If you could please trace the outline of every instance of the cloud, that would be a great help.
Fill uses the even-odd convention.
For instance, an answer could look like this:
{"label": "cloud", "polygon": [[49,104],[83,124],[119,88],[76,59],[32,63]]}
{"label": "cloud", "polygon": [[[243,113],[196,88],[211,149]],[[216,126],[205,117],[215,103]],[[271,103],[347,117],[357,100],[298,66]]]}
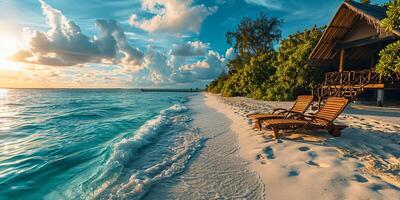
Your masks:
{"label": "cloud", "polygon": [[134,26],[149,32],[166,32],[171,34],[175,34],[185,32],[199,32],[202,23],[206,17],[214,13],[218,9],[215,7],[207,7],[203,4],[197,5],[193,5],[193,0],[142,0],[142,9],[147,12],[153,14],[153,16],[149,18],[142,18],[140,19],[138,15],[132,14],[128,22],[133,26]]}
{"label": "cloud", "polygon": [[158,84],[168,82],[168,77],[171,73],[172,69],[168,62],[168,59],[166,55],[149,47],[149,49],[146,54],[145,60],[145,64],[144,68],[148,71],[148,76],[151,82],[155,84]]}
{"label": "cloud", "polygon": [[230,60],[234,58],[235,56],[235,52],[234,48],[230,48],[226,50],[225,57],[227,60]]}
{"label": "cloud", "polygon": [[209,50],[209,43],[204,43],[200,41],[193,41],[195,42],[190,41],[186,43],[176,44],[174,44],[171,49],[170,54],[174,56],[205,56],[207,53],[208,48]]}
{"label": "cloud", "polygon": [[170,65],[174,67],[183,65],[188,57],[197,57],[201,56],[203,57],[207,55],[207,50],[208,52],[210,43],[204,43],[200,41],[189,41],[185,43],[175,44],[173,44],[171,49],[169,52],[169,61]]}
{"label": "cloud", "polygon": [[245,0],[246,3],[262,6],[272,10],[281,10],[283,8],[282,3],[278,0]]}
{"label": "cloud", "polygon": [[189,62],[179,65],[175,65],[169,61],[175,57],[169,53],[165,54],[150,47],[149,48],[145,56],[142,70],[137,71],[132,74],[133,83],[132,84],[136,86],[177,86],[181,84],[192,83],[192,84],[199,83],[204,83],[214,79],[222,73],[227,71],[227,69],[224,57],[214,51],[210,50],[203,56],[203,58],[194,62]]}
{"label": "cloud", "polygon": [[222,72],[226,72],[227,70],[224,60],[217,52],[213,51],[209,51],[205,59],[198,61],[194,63],[181,66],[178,70],[174,71],[171,75],[171,79],[175,82],[180,83],[185,83],[195,81],[206,81],[211,80],[219,76]]}
{"label": "cloud", "polygon": [[68,20],[60,11],[51,7],[42,0],[40,0],[42,11],[47,20],[50,30],[46,32],[41,32],[24,28],[24,36],[28,43],[28,49],[22,49],[13,56],[14,61],[26,62],[30,63],[53,66],[73,66],[86,63],[115,63],[127,66],[133,66],[140,65],[144,56],[142,52],[136,48],[131,47],[128,43],[125,34],[118,25],[116,21],[96,20],[96,26],[99,30],[99,35],[93,37],[89,37],[83,34],[79,26],[72,21]]}
{"label": "cloud", "polygon": [[[98,85],[106,88],[108,83],[112,86],[119,84],[126,85],[130,83],[136,86],[174,86],[185,83],[192,84],[202,84],[215,78],[222,72],[227,70],[225,64],[225,58],[210,49],[210,44],[199,41],[188,41],[171,45],[169,49],[148,46],[147,50],[143,52],[130,44],[126,35],[115,20],[96,20],[95,25],[99,32],[93,36],[88,36],[84,34],[79,26],[64,16],[61,11],[53,8],[42,0],[40,0],[43,13],[46,18],[49,27],[49,31],[39,31],[28,29],[24,29],[24,37],[27,41],[27,47],[18,51],[13,57],[14,60],[31,66],[29,78],[39,83],[41,79],[61,83],[65,86],[83,86],[94,87]],[[193,6],[191,1],[175,0],[172,4],[184,3],[185,8],[193,10],[204,8],[204,5]],[[147,6],[152,7],[151,2],[147,0]],[[70,66],[62,69],[58,66]]]}

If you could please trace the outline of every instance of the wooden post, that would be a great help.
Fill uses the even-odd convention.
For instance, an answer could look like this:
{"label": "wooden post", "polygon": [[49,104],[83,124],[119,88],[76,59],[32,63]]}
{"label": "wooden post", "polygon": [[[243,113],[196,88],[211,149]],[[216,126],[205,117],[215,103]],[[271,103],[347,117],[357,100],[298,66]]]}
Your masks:
{"label": "wooden post", "polygon": [[383,106],[384,100],[384,89],[378,89],[377,92],[377,105],[379,106]]}
{"label": "wooden post", "polygon": [[340,54],[340,59],[339,68],[339,72],[342,72],[343,70],[344,64],[345,50],[343,49],[341,49]]}
{"label": "wooden post", "polygon": [[371,59],[370,69],[376,68],[375,67],[375,60],[376,60],[375,56],[372,56]]}

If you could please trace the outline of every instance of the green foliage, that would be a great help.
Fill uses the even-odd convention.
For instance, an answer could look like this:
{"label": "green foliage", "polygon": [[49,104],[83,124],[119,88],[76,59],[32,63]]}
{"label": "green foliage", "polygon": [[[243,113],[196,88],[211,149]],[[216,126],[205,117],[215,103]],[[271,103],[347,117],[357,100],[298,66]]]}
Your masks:
{"label": "green foliage", "polygon": [[223,72],[217,79],[213,81],[207,86],[206,85],[206,90],[207,92],[216,93],[221,93],[221,91],[224,85],[224,83],[228,78],[228,76]]}
{"label": "green foliage", "polygon": [[263,53],[260,55],[251,58],[250,63],[246,65],[234,74],[226,81],[224,86],[221,92],[223,96],[244,96],[256,98],[261,98],[261,90],[264,90],[260,87],[266,87],[270,81],[270,77],[274,74],[275,69],[273,66],[273,62],[276,56],[274,51],[272,51],[267,53]]}
{"label": "green foliage", "polygon": [[391,0],[391,1],[387,3],[387,13],[386,11],[387,17],[381,21],[381,26],[384,30],[388,32],[392,32],[394,30],[400,30],[400,0]]}
{"label": "green foliage", "polygon": [[303,32],[299,32],[289,36],[288,38],[283,40],[279,49],[275,67],[276,65],[277,70],[274,76],[275,83],[274,83],[272,88],[269,90],[267,98],[273,100],[283,100],[294,99],[298,94],[311,87],[317,81],[316,79],[318,71],[308,65],[307,60],[312,50],[318,41],[322,34],[322,29],[314,27],[310,30],[306,30]]}
{"label": "green foliage", "polygon": [[[380,58],[378,63],[376,67],[377,72],[384,76],[390,76],[394,72],[400,72],[400,41],[398,41],[388,45],[383,49],[379,53]],[[388,9],[386,13],[387,17],[381,21],[381,25],[384,30],[388,32],[392,32],[394,30],[400,30],[400,0],[393,0],[387,3]]]}
{"label": "green foliage", "polygon": [[322,33],[322,29],[314,27],[313,29],[292,35],[282,41],[278,52],[272,51],[256,56],[251,57],[250,63],[246,64],[235,73],[225,80],[222,88],[220,91],[223,96],[245,96],[257,99],[268,100],[292,100],[299,94],[310,87],[314,83],[318,81],[316,79],[318,71],[307,64],[308,56],[319,39]]}
{"label": "green foliage", "polygon": [[376,71],[382,75],[385,76],[389,76],[394,72],[400,72],[400,40],[389,45],[379,52],[380,59],[377,65],[376,66]]}
{"label": "green foliage", "polygon": [[[236,58],[228,63],[231,74],[227,77],[219,78],[213,82],[207,87],[207,91],[215,92],[219,92],[224,96],[243,96],[265,100],[293,100],[299,94],[310,88],[317,80],[315,79],[321,76],[315,75],[319,72],[308,65],[307,61],[309,55],[321,36],[322,34],[322,28],[315,28],[296,33],[281,41],[278,51],[274,51],[273,44],[280,37],[280,32],[279,28],[280,22],[277,18],[269,19],[264,15],[261,15],[260,19],[252,20],[247,18],[243,19],[241,23],[235,32],[227,32],[227,38],[228,42],[238,53]],[[255,27],[263,32],[263,35],[258,31],[254,31]],[[260,28],[263,23],[267,28]]]}
{"label": "green foliage", "polygon": [[278,42],[281,37],[281,31],[280,29],[281,21],[276,18],[277,17],[268,18],[265,14],[261,13],[257,19],[252,19],[248,17],[243,18],[236,29],[236,30],[227,32],[226,37],[227,43],[234,49],[237,54],[236,58],[232,60],[228,66],[230,70],[237,70],[246,64],[250,61],[251,57],[255,56],[272,51],[275,43]]}

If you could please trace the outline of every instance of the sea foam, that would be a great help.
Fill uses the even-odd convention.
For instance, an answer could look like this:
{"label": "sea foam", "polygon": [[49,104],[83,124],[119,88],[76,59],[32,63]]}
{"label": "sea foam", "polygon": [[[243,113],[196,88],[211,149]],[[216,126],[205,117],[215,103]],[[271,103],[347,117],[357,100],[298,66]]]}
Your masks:
{"label": "sea foam", "polygon": [[[124,138],[114,144],[111,154],[103,170],[101,175],[96,178],[95,181],[89,183],[93,191],[83,196],[91,198],[126,199],[137,199],[143,196],[151,187],[155,183],[183,172],[187,166],[190,160],[202,146],[205,140],[200,135],[198,130],[188,126],[191,120],[188,113],[188,108],[180,104],[176,104],[166,109],[161,111],[159,115],[148,121],[143,125],[130,137]],[[141,150],[155,143],[162,137],[174,137],[173,143],[168,147],[172,154],[142,169],[130,169],[128,166],[137,161],[142,155]],[[88,189],[82,189],[84,192]]]}

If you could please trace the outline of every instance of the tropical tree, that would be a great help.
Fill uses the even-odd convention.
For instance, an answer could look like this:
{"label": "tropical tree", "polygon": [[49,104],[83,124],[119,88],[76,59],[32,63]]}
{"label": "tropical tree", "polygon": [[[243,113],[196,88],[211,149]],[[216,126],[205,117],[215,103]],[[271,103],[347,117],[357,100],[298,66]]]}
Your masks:
{"label": "tropical tree", "polygon": [[[398,41],[388,45],[383,49],[379,53],[380,58],[378,63],[376,67],[377,72],[384,76],[390,76],[394,72],[400,72],[400,41]],[[400,0],[393,0],[387,3],[387,17],[381,21],[381,26],[386,32],[399,31],[400,29]]]}
{"label": "tropical tree", "polygon": [[388,45],[383,49],[381,50],[379,54],[380,58],[378,63],[376,66],[376,71],[383,76],[389,76],[394,72],[400,72],[400,40],[396,42]]}
{"label": "tropical tree", "polygon": [[384,30],[388,32],[392,32],[394,30],[400,30],[400,0],[392,0],[386,4],[387,8],[386,15],[387,13],[387,17],[381,21],[381,26]]}
{"label": "tropical tree", "polygon": [[228,79],[228,75],[225,74],[225,72],[222,72],[217,79],[213,81],[208,85],[206,86],[206,90],[207,92],[216,93],[221,93],[221,91],[224,85],[224,82]]}
{"label": "tropical tree", "polygon": [[[274,69],[273,63],[276,58],[276,53],[273,51],[271,51],[266,53],[262,53],[259,55],[251,57],[250,62],[233,74],[231,76],[225,83],[221,91],[223,96],[244,96],[261,99],[271,81],[270,77],[271,78],[275,72],[275,67]],[[260,91],[263,90],[262,94]]]}
{"label": "tropical tree", "polygon": [[274,44],[279,41],[281,37],[281,33],[280,26],[282,22],[278,19],[276,17],[268,18],[266,14],[261,13],[258,18],[254,19],[247,17],[243,18],[237,27],[236,30],[227,32],[226,37],[227,43],[235,50],[237,57],[230,62],[228,66],[230,70],[237,70],[242,67],[249,62],[252,56],[256,56],[262,53],[266,53],[274,50]]}
{"label": "tropical tree", "polygon": [[317,68],[312,68],[307,62],[309,56],[312,50],[322,35],[323,29],[315,27],[310,30],[304,30],[304,32],[298,32],[283,40],[280,44],[275,65],[276,69],[277,69],[273,79],[274,83],[271,88],[270,88],[266,98],[273,100],[287,100],[294,99],[299,93],[303,92],[319,81],[317,76],[318,72]]}

